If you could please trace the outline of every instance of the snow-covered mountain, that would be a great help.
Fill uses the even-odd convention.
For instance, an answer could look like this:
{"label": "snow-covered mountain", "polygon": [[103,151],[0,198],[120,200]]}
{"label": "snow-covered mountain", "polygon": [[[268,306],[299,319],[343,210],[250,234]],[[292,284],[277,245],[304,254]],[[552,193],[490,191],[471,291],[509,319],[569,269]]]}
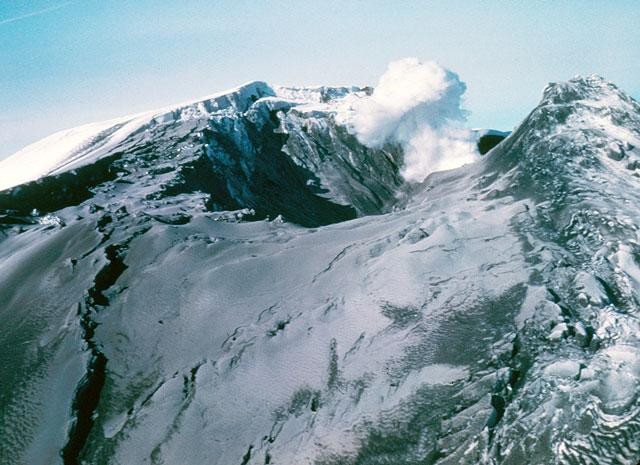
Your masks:
{"label": "snow-covered mountain", "polygon": [[[12,203],[1,205],[27,211],[32,207],[42,211],[52,211],[87,196],[89,188],[108,180],[113,180],[126,173],[138,182],[144,177],[149,188],[148,195],[163,196],[198,191],[211,195],[209,208],[215,210],[255,209],[258,218],[282,215],[288,220],[308,226],[350,219],[360,214],[377,213],[389,207],[402,180],[398,173],[400,149],[391,146],[381,150],[371,150],[361,144],[334,120],[341,107],[366,93],[368,89],[350,88],[273,88],[262,82],[253,82],[233,90],[193,103],[60,132],[30,146],[0,162],[3,188],[18,182],[38,180],[11,192]],[[379,163],[369,163],[374,157]]]}
{"label": "snow-covered mountain", "polygon": [[280,88],[257,82],[205,100],[56,134],[1,162],[0,219],[0,458],[11,464],[556,464],[635,464],[640,458],[640,324],[640,248],[638,235],[640,188],[640,105],[607,81],[592,76],[547,86],[540,103],[508,138],[497,132],[479,133],[479,162],[432,174],[421,184],[403,181],[404,148],[392,142],[373,149],[363,145],[341,119],[342,111],[373,92],[366,88]]}

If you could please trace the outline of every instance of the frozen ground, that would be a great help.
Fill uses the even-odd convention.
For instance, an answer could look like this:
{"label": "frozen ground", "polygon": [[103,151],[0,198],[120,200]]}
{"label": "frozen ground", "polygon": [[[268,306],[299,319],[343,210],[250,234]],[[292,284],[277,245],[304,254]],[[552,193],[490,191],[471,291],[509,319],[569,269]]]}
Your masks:
{"label": "frozen ground", "polygon": [[0,322],[0,458],[10,464],[469,464],[636,464],[640,458],[639,241],[640,106],[608,82],[593,76],[550,85],[536,108],[515,131],[475,164],[430,175],[422,184],[409,186],[401,180],[402,150],[392,144],[369,150],[335,120],[337,106],[368,89],[330,88],[277,90],[259,82],[158,116],[115,138],[120,128],[61,155],[48,177],[0,192]]}

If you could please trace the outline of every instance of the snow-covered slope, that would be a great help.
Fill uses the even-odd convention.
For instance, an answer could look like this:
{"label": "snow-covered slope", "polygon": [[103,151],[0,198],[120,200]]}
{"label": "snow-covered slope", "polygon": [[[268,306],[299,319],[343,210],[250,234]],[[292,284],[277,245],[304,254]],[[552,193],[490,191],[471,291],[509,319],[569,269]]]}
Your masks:
{"label": "snow-covered slope", "polygon": [[193,118],[206,118],[212,113],[238,109],[243,110],[252,95],[256,98],[274,95],[274,91],[263,82],[252,82],[240,87],[206,97],[200,100],[102,122],[89,124],[58,132],[24,148],[8,158],[0,161],[0,191],[48,175],[67,171],[96,161],[133,133],[147,130],[159,124]]}
{"label": "snow-covered slope", "polygon": [[640,404],[639,299],[640,106],[610,83],[594,76],[548,86],[540,103],[515,131],[475,164],[429,176],[424,183],[409,187],[399,177],[403,151],[391,145],[375,151],[364,146],[334,119],[335,107],[365,89],[274,89],[259,83],[224,97],[229,105],[223,108],[191,106],[165,114],[100,147],[94,147],[52,170],[57,174],[0,193],[3,229],[0,244],[0,359],[0,454],[8,463],[177,464],[474,464],[637,463]]}
{"label": "snow-covered slope", "polygon": [[[199,101],[145,114],[82,127],[56,134],[24,149],[0,163],[2,186],[39,179],[0,195],[0,206],[14,206],[28,212],[27,206],[47,212],[88,196],[88,189],[121,173],[137,170],[134,178],[147,177],[161,196],[167,190],[198,190],[212,194],[213,209],[254,208],[258,217],[283,215],[288,219],[307,226],[338,221],[384,210],[396,200],[396,190],[403,183],[398,171],[400,147],[390,145],[377,149],[368,149],[335,120],[340,109],[367,93],[368,89],[331,87],[295,88],[271,87],[262,82],[253,82],[228,92]],[[378,159],[378,163],[370,164],[372,158]],[[3,198],[13,199],[3,204]]]}
{"label": "snow-covered slope", "polygon": [[28,146],[0,162],[0,190],[2,190],[49,175],[59,174],[94,162],[107,154],[133,134],[151,130],[158,125],[172,123],[182,123],[196,119],[204,120],[225,115],[232,116],[236,113],[246,111],[250,105],[260,98],[270,101],[274,108],[286,108],[294,105],[309,111],[315,110],[335,113],[341,106],[349,104],[349,100],[365,93],[367,89],[325,87],[297,88],[277,86],[272,87],[262,81],[256,81],[194,101],[171,106],[160,109],[97,123],[87,124],[79,127],[61,131]]}

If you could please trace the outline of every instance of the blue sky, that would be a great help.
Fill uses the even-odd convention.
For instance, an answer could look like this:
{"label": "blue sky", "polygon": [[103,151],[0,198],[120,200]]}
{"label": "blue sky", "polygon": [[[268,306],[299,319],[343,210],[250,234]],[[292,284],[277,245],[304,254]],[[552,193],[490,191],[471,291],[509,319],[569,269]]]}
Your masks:
{"label": "blue sky", "polygon": [[56,130],[197,98],[256,78],[279,84],[374,84],[389,61],[409,56],[435,61],[457,72],[468,87],[466,100],[471,126],[509,129],[519,122],[537,102],[542,89],[548,81],[565,80],[577,74],[598,73],[611,80],[638,99],[640,92],[640,6],[637,0],[481,1],[330,1],[186,0],[182,1],[116,0],[59,1],[55,0],[0,0],[0,159]]}

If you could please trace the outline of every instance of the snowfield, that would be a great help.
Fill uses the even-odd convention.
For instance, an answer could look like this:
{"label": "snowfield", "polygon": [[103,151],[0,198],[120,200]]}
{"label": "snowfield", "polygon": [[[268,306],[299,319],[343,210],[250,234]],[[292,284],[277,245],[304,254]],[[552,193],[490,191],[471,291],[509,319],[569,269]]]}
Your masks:
{"label": "snowfield", "polygon": [[[476,464],[635,464],[640,458],[640,326],[640,212],[640,105],[606,80],[593,75],[547,86],[540,103],[517,128],[477,162],[431,174],[419,183],[405,180],[404,141],[392,138],[369,148],[343,120],[344,110],[373,95],[369,88],[277,88],[258,82],[195,103],[59,133],[1,162],[0,214],[0,452],[3,462],[15,464]],[[495,139],[496,144],[506,134],[486,132]]]}

